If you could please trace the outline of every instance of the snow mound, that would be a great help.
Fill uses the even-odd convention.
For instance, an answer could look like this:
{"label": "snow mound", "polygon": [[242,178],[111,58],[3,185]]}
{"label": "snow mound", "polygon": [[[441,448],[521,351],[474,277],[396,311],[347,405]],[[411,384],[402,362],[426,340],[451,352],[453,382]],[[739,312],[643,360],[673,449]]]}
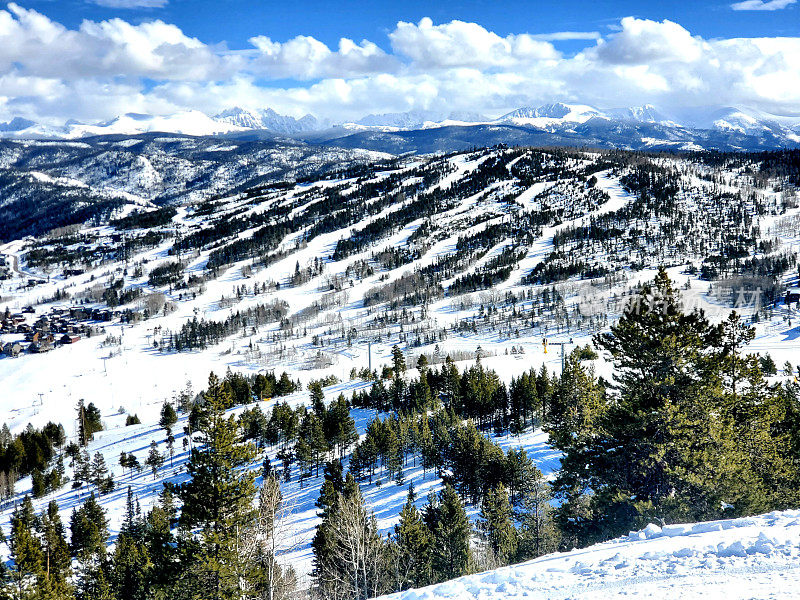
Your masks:
{"label": "snow mound", "polygon": [[692,598],[717,598],[728,600],[762,598],[796,598],[800,587],[800,511],[785,511],[747,518],[660,527],[654,524],[616,540],[570,552],[547,555],[526,563],[464,577],[430,587],[384,596],[388,600],[434,600],[442,598],[467,599],[513,598],[584,599],[635,597],[661,598],[670,600]]}

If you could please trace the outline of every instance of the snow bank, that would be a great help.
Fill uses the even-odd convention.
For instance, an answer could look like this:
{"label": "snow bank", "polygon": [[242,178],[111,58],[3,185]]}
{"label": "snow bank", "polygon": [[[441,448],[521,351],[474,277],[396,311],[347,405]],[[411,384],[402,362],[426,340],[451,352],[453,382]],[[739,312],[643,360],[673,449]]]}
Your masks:
{"label": "snow bank", "polygon": [[800,591],[800,511],[786,511],[739,519],[661,527],[651,524],[642,530],[609,542],[574,551],[544,556],[529,562],[465,577],[430,587],[389,595],[385,599],[408,600],[516,598],[585,599],[633,597],[662,598],[671,600],[691,598],[760,599],[798,598]]}

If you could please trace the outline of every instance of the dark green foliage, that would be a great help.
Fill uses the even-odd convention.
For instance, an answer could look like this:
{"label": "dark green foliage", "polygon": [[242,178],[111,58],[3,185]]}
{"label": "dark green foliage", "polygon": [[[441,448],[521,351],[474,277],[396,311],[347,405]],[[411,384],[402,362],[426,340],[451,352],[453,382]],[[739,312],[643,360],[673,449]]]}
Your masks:
{"label": "dark green foliage", "polygon": [[786,439],[774,434],[784,415],[780,398],[764,381],[757,361],[739,356],[741,347],[752,336],[734,314],[723,324],[713,327],[701,313],[684,314],[679,308],[677,295],[665,272],[661,271],[652,284],[646,286],[609,333],[596,338],[596,344],[610,353],[615,365],[615,388],[608,398],[593,376],[573,355],[554,393],[547,424],[554,445],[565,453],[555,490],[565,499],[558,516],[566,537],[579,544],[604,539],[641,526],[650,521],[681,522],[750,514],[785,505],[795,495],[791,485],[793,470],[786,461]]}
{"label": "dark green foliage", "polygon": [[415,505],[416,498],[412,484],[409,488],[407,501],[400,513],[400,522],[395,527],[393,540],[397,548],[397,588],[402,590],[412,588],[424,587],[431,582],[431,535]]}
{"label": "dark green foliage", "polygon": [[166,285],[175,286],[183,281],[183,273],[185,265],[177,261],[165,263],[154,268],[149,274],[148,282],[151,287],[161,287]]}
{"label": "dark green foliage", "polygon": [[159,422],[159,426],[168,431],[174,426],[178,419],[176,412],[169,402],[164,402],[161,410]]}
{"label": "dark green foliage", "polygon": [[142,211],[134,212],[121,219],[117,219],[111,222],[113,226],[119,229],[149,229],[166,225],[171,222],[173,217],[177,214],[177,210],[173,207],[165,207],[151,211]]}
{"label": "dark green foliage", "polygon": [[239,425],[235,416],[226,417],[225,411],[232,403],[229,392],[215,375],[211,373],[195,431],[200,439],[193,449],[187,469],[191,479],[174,489],[183,504],[180,520],[185,527],[199,530],[199,538],[191,545],[190,563],[185,583],[192,585],[195,592],[214,600],[240,597],[240,566],[237,554],[237,532],[246,526],[252,516],[255,491],[253,474],[239,469],[253,461],[256,455],[253,444],[243,441]]}
{"label": "dark green foliage", "polygon": [[498,564],[505,565],[517,555],[518,534],[514,526],[512,510],[507,491],[502,484],[486,493],[482,502],[478,526],[488,550]]}
{"label": "dark green foliage", "polygon": [[56,456],[56,451],[65,445],[64,427],[50,422],[39,431],[30,425],[17,435],[12,436],[6,425],[0,437],[0,471],[4,480],[4,489],[0,489],[0,495],[5,497],[9,496],[17,479],[32,474],[33,497],[40,497],[60,487],[63,483],[64,474],[63,463]]}
{"label": "dark green foliage", "polygon": [[445,581],[467,574],[471,563],[471,553],[469,545],[471,527],[466,515],[463,504],[452,486],[446,485],[439,495],[438,500],[435,504],[429,504],[425,511],[425,522],[432,533],[431,553],[433,577],[435,581]]}

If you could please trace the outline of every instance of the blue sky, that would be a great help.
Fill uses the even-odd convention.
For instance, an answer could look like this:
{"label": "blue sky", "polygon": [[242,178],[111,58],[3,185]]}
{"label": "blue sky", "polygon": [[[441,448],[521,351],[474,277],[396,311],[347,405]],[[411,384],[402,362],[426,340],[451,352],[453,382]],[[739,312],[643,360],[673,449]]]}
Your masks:
{"label": "blue sky", "polygon": [[334,120],[354,119],[366,113],[414,110],[481,112],[492,116],[519,105],[561,100],[610,107],[652,103],[669,108],[731,103],[783,114],[800,115],[800,4],[792,0],[742,0],[738,2],[525,1],[492,2],[487,0],[362,2],[216,0],[29,0],[0,6],[0,120],[13,116],[53,121],[74,117],[88,120],[109,118],[120,112],[167,113],[182,110],[199,110],[210,114],[236,105],[251,109],[268,107],[297,116],[309,112]]}
{"label": "blue sky", "polygon": [[100,20],[119,16],[134,22],[156,18],[177,24],[188,34],[211,43],[226,41],[233,48],[244,48],[250,37],[266,33],[277,39],[309,34],[328,44],[333,44],[342,36],[357,39],[366,38],[386,47],[386,34],[399,20],[416,22],[427,16],[440,23],[455,19],[477,22],[501,35],[524,32],[545,33],[556,31],[603,31],[618,24],[621,17],[632,16],[656,20],[669,19],[706,38],[727,37],[800,36],[800,9],[795,5],[782,10],[740,11],[732,10],[728,2],[710,1],[667,1],[647,2],[627,0],[533,1],[516,0],[499,2],[487,0],[435,1],[426,0],[358,1],[295,0],[291,1],[253,0],[170,0],[160,8],[123,9],[100,6],[88,0],[37,0],[20,4],[36,9],[69,26],[75,27],[84,19]]}

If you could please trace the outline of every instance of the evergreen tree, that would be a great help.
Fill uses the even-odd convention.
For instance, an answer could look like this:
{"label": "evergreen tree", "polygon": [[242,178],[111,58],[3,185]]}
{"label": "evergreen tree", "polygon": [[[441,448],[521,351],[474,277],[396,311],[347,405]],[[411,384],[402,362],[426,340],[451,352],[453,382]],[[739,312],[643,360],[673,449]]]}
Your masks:
{"label": "evergreen tree", "polygon": [[350,414],[348,406],[344,396],[340,394],[338,398],[331,405],[325,414],[324,429],[325,437],[329,445],[336,448],[340,457],[344,456],[347,451],[358,439],[358,434],[354,420]]}
{"label": "evergreen tree", "polygon": [[239,558],[237,554],[238,536],[252,519],[255,490],[253,473],[239,470],[255,459],[256,453],[252,443],[244,442],[236,416],[225,417],[225,410],[231,406],[230,393],[212,372],[206,392],[197,431],[199,443],[192,451],[188,465],[189,481],[176,487],[176,494],[183,503],[180,523],[188,529],[199,529],[199,536],[191,556],[193,564],[186,581],[199,596],[211,600],[227,600],[241,597]]}
{"label": "evergreen tree", "polygon": [[170,403],[165,401],[162,407],[160,415],[159,426],[164,429],[169,433],[177,421],[178,419],[177,415],[173,407]]}
{"label": "evergreen tree", "polygon": [[17,598],[23,598],[36,588],[37,584],[41,582],[45,569],[42,545],[35,532],[37,521],[32,502],[30,497],[26,495],[21,503],[15,510],[10,520],[11,530],[9,546],[13,563],[12,570],[12,576],[17,592]]}
{"label": "evergreen tree", "polygon": [[401,590],[426,586],[430,583],[431,573],[430,551],[431,541],[430,533],[415,505],[416,496],[412,485],[410,484],[406,503],[401,511],[399,524],[395,526],[395,537],[394,541],[397,547],[397,587]]}
{"label": "evergreen tree", "polygon": [[154,481],[158,471],[163,465],[164,461],[164,457],[159,451],[156,443],[153,439],[150,444],[150,449],[148,455],[145,460],[145,464],[150,468]]}
{"label": "evergreen tree", "polygon": [[471,563],[471,553],[469,544],[471,529],[464,507],[455,490],[448,483],[439,495],[438,502],[433,512],[433,517],[428,520],[433,521],[431,550],[433,579],[437,581],[446,581],[467,574]]}
{"label": "evergreen tree", "polygon": [[482,502],[479,518],[479,527],[488,549],[498,564],[505,565],[516,555],[518,539],[518,535],[513,523],[511,507],[506,489],[501,484],[487,493]]}
{"label": "evergreen tree", "polygon": [[106,552],[106,547],[108,540],[107,522],[105,513],[92,493],[81,508],[73,511],[70,524],[71,536],[71,552],[77,559],[76,586],[76,596],[80,600],[108,599],[112,597],[111,587],[108,576],[108,568]]}
{"label": "evergreen tree", "polygon": [[533,466],[525,486],[525,490],[523,504],[524,508],[517,558],[521,561],[531,559],[555,551],[557,547],[558,531],[553,520],[550,487],[539,469]]}
{"label": "evergreen tree", "polygon": [[153,566],[149,558],[146,546],[141,541],[134,538],[130,533],[122,532],[117,540],[113,556],[113,572],[111,578],[111,586],[116,597],[120,599],[145,600],[149,597],[149,584],[151,570]]}
{"label": "evergreen tree", "polygon": [[171,525],[175,518],[175,510],[171,491],[169,487],[164,487],[158,502],[146,515],[143,534],[144,542],[148,556],[152,564],[149,572],[150,578],[149,583],[150,593],[157,598],[163,598],[168,597],[168,592],[173,586],[174,581],[178,574],[177,558],[180,553],[176,551],[174,537],[171,530]]}
{"label": "evergreen tree", "polygon": [[[726,408],[725,373],[730,367],[723,358],[732,351],[725,348],[723,328],[712,326],[701,312],[682,313],[677,294],[664,270],[629,303],[618,323],[606,334],[596,337],[596,345],[610,353],[615,367],[614,389],[607,401],[600,400],[591,377],[582,376],[578,364],[570,363],[548,416],[554,445],[565,454],[555,488],[566,501],[561,504],[559,522],[570,524],[581,544],[603,539],[640,527],[653,520],[664,522],[700,520],[723,516],[723,506],[734,506],[734,514],[745,514],[765,508],[766,491],[737,440],[735,422]],[[580,516],[587,504],[584,497],[589,489],[588,514]]]}
{"label": "evergreen tree", "polygon": [[324,394],[321,383],[317,381],[309,383],[309,389],[312,409],[316,414],[317,418],[321,420],[324,418],[326,409],[324,402]]}
{"label": "evergreen tree", "polygon": [[42,543],[42,549],[44,569],[44,580],[41,585],[43,598],[51,598],[65,599],[73,596],[73,591],[69,581],[72,573],[70,555],[64,527],[59,516],[58,506],[55,501],[51,501],[39,520],[39,527]]}

